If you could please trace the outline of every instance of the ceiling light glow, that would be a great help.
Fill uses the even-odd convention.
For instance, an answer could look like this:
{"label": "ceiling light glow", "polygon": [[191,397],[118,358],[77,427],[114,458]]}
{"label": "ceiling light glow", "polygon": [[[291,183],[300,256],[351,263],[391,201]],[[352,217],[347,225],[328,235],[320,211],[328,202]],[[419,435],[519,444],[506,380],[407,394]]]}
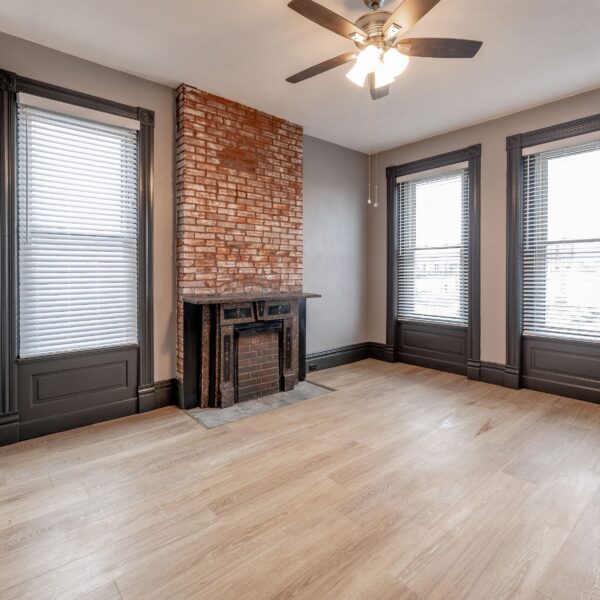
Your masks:
{"label": "ceiling light glow", "polygon": [[374,84],[375,88],[379,88],[391,84],[398,75],[402,74],[407,67],[409,62],[409,58],[394,48],[389,48],[386,52],[374,45],[369,45],[360,52],[354,65],[346,75],[347,78],[358,86],[363,87],[369,74],[374,74]]}
{"label": "ceiling light glow", "polygon": [[347,78],[358,86],[363,87],[365,83],[368,73],[357,62],[354,65],[346,75]]}
{"label": "ceiling light glow", "polygon": [[373,73],[381,63],[380,58],[382,50],[376,46],[372,45],[369,45],[358,54],[357,61],[357,65],[367,73]]}
{"label": "ceiling light glow", "polygon": [[383,62],[393,76],[396,77],[403,73],[409,64],[409,58],[394,48],[390,48],[385,53],[383,57]]}
{"label": "ceiling light glow", "polygon": [[374,72],[375,74],[375,79],[374,84],[375,88],[379,88],[390,84],[394,82],[394,76],[389,67],[380,61]]}

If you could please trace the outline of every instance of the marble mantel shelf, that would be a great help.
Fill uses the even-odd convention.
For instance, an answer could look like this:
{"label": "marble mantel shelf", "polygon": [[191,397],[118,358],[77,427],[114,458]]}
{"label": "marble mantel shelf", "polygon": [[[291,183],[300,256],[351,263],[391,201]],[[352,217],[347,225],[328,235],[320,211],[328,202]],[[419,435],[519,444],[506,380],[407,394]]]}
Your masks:
{"label": "marble mantel shelf", "polygon": [[322,296],[319,294],[309,293],[301,291],[286,291],[282,292],[267,291],[263,292],[254,292],[227,294],[206,294],[188,295],[183,297],[183,301],[188,303],[200,305],[217,304],[226,304],[243,302],[266,301],[274,301],[287,299],[318,298]]}

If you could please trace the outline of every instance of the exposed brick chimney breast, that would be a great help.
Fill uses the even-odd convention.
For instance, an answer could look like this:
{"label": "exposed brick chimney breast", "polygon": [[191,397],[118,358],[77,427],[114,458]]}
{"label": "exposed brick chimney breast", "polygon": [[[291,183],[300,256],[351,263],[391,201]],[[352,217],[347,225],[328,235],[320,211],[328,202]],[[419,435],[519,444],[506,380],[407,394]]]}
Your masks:
{"label": "exposed brick chimney breast", "polygon": [[177,372],[182,375],[182,296],[197,293],[224,293],[272,290],[296,291],[302,289],[302,210],[303,132],[301,127],[243,105],[221,98],[186,85],[181,85],[177,92],[177,280],[178,303]]}

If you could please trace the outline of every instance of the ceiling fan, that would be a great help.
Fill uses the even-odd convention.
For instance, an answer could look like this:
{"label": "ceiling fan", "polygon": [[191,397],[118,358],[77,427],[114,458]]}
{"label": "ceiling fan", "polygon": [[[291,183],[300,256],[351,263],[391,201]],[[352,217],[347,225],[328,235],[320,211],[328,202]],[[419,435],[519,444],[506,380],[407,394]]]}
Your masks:
{"label": "ceiling fan", "polygon": [[359,18],[354,24],[336,13],[312,0],[291,0],[288,5],[291,9],[327,29],[351,40],[358,48],[358,52],[348,52],[308,68],[286,79],[289,83],[297,83],[355,60],[354,65],[347,74],[348,79],[362,87],[368,79],[372,99],[376,100],[389,94],[389,86],[406,68],[411,57],[454,58],[473,58],[483,44],[477,41],[443,38],[403,38],[409,29],[431,10],[441,0],[403,0],[393,13],[381,10],[386,0],[362,0],[371,11]]}

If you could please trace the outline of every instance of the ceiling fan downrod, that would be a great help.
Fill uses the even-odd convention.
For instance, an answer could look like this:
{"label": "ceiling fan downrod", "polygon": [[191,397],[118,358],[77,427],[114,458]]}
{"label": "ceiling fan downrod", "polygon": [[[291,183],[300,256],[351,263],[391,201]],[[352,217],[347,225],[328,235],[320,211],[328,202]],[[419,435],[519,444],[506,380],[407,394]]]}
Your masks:
{"label": "ceiling fan downrod", "polygon": [[364,4],[371,10],[375,11],[380,9],[384,6],[385,0],[363,0]]}

